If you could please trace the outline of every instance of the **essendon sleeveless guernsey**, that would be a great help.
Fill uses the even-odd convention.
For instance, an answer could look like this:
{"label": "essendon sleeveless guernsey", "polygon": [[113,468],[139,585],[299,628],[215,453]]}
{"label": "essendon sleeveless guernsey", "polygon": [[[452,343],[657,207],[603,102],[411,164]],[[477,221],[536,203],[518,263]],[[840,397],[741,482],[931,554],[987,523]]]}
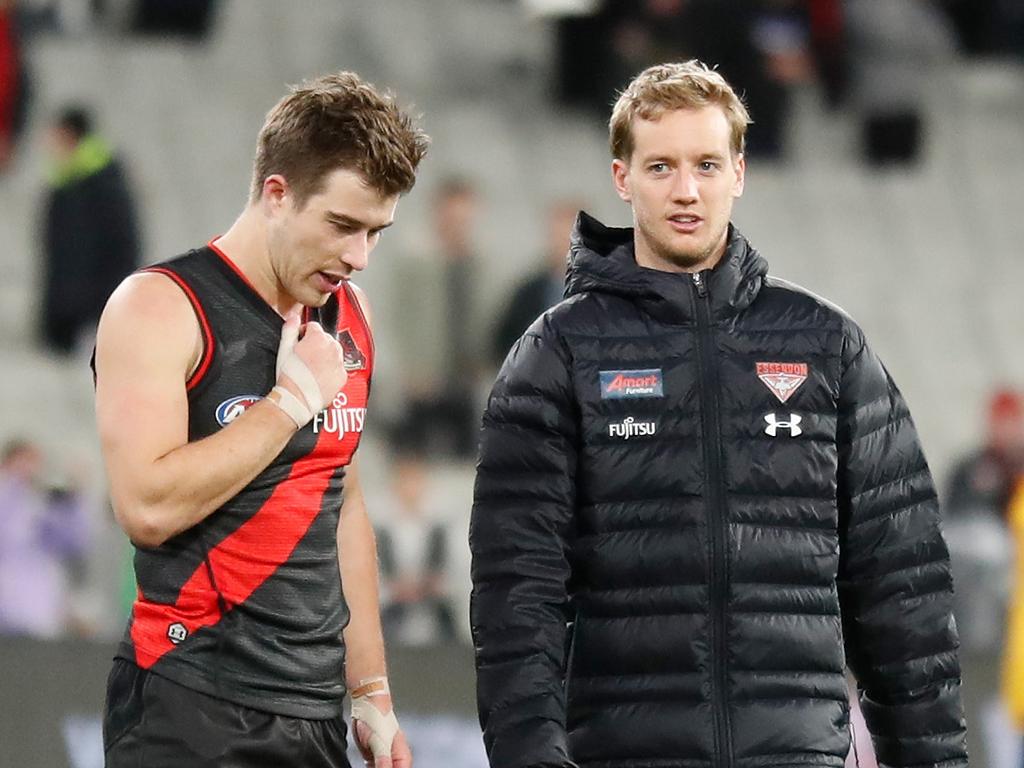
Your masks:
{"label": "essendon sleeveless guernsey", "polygon": [[[338,716],[345,691],[342,631],[349,617],[341,589],[336,540],[345,469],[358,445],[364,422],[373,361],[373,341],[353,290],[346,282],[324,307],[306,312],[328,331],[334,328],[346,354],[347,384],[328,407],[294,435],[282,453],[243,490],[193,528],[152,549],[139,548],[134,559],[139,591],[118,656],[188,687],[250,707],[284,715],[314,719]],[[218,432],[270,391],[276,382],[275,365],[283,321],[231,262],[211,245],[150,268],[175,281],[193,304],[203,335],[203,358],[187,383],[190,442]]]}

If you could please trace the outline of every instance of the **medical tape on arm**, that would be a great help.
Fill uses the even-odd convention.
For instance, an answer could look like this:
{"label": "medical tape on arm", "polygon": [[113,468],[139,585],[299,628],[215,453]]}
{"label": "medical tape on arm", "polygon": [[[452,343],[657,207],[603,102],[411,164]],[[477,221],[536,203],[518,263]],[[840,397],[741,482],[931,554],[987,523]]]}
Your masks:
{"label": "medical tape on arm", "polygon": [[393,709],[385,715],[374,705],[368,696],[352,699],[351,717],[353,721],[362,721],[370,730],[369,746],[373,757],[390,756],[392,744],[395,736],[399,730],[399,725]]}
{"label": "medical tape on arm", "polygon": [[385,715],[372,703],[371,698],[390,694],[386,678],[375,678],[366,682],[352,692],[351,719],[363,722],[370,730],[369,748],[374,757],[390,756],[393,739],[400,729],[393,708]]}
{"label": "medical tape on arm", "polygon": [[272,391],[277,392],[279,399],[275,404],[291,418],[298,428],[305,426],[318,413],[324,408],[323,396],[315,378],[306,364],[297,355],[292,354],[281,364],[279,373],[288,376],[303,395],[301,399],[281,385],[275,386]]}

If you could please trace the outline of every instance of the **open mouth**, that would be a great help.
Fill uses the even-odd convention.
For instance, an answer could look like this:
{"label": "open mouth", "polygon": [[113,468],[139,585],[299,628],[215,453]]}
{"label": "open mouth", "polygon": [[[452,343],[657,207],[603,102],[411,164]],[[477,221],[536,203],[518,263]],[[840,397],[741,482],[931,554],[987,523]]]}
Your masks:
{"label": "open mouth", "polygon": [[669,217],[668,220],[671,226],[678,231],[690,233],[694,231],[700,226],[703,221],[701,217],[691,214],[680,214]]}
{"label": "open mouth", "polygon": [[339,289],[346,276],[322,271],[318,271],[316,274],[320,289],[326,292],[333,292]]}

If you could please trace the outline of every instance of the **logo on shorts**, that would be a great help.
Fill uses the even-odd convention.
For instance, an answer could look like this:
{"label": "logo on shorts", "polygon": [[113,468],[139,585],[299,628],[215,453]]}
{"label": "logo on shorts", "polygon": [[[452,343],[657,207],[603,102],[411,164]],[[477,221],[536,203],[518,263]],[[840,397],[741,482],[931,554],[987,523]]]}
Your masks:
{"label": "logo on shorts", "polygon": [[255,403],[263,399],[261,396],[253,395],[243,395],[234,397],[224,401],[218,406],[215,412],[215,416],[217,421],[222,427],[227,425],[239,416]]}
{"label": "logo on shorts", "polygon": [[602,399],[614,399],[656,397],[663,397],[663,378],[662,369],[623,370],[599,371]]}
{"label": "logo on shorts", "polygon": [[642,422],[636,421],[634,417],[630,416],[625,418],[622,422],[609,424],[609,436],[622,438],[628,440],[633,437],[646,436],[654,435],[656,431],[656,422]]}
{"label": "logo on shorts", "polygon": [[170,624],[167,630],[167,636],[172,644],[177,645],[184,641],[188,635],[188,630],[184,625],[178,622]]}
{"label": "logo on shorts", "polygon": [[785,403],[804,382],[808,378],[809,367],[806,363],[756,362],[756,372],[758,377],[775,395],[780,402]]}

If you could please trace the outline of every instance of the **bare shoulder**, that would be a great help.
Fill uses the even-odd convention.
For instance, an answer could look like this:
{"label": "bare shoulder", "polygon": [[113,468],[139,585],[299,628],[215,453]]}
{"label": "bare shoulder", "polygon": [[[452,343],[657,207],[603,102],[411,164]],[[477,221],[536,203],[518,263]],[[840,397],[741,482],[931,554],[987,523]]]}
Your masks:
{"label": "bare shoulder", "polygon": [[182,290],[169,276],[157,271],[139,271],[125,278],[111,296],[103,314],[118,313],[128,310],[133,315],[147,315],[190,310],[190,302]]}
{"label": "bare shoulder", "polygon": [[186,294],[169,276],[156,272],[140,272],[127,277],[110,297],[100,318],[96,346],[98,378],[111,362],[126,358],[138,363],[159,360],[172,367],[182,366],[184,374],[196,358],[202,343],[198,319]]}

